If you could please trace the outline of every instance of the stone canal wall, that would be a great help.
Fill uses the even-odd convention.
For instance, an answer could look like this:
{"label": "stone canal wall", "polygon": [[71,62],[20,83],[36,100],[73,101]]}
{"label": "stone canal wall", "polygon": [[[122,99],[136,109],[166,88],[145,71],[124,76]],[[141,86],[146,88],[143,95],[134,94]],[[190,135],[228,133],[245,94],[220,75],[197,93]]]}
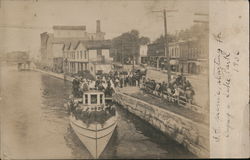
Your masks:
{"label": "stone canal wall", "polygon": [[181,144],[191,152],[199,157],[209,157],[209,130],[208,125],[201,123],[195,122],[191,120],[176,114],[167,110],[135,98],[122,93],[116,92],[113,97],[116,102],[121,105],[130,112],[151,124],[154,127],[162,132],[166,135],[169,136]]}
{"label": "stone canal wall", "polygon": [[38,69],[34,69],[32,70],[40,72],[46,74],[47,74],[56,78],[63,79],[69,81],[73,82],[71,81],[73,81],[73,77],[72,77],[62,74],[49,71],[46,71]]}

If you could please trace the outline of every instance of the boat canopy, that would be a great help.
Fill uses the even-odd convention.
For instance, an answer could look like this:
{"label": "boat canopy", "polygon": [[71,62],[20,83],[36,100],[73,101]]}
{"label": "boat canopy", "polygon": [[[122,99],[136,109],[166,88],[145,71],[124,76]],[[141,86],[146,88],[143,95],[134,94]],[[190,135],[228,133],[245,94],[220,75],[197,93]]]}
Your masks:
{"label": "boat canopy", "polygon": [[89,106],[94,105],[105,105],[105,96],[103,92],[102,91],[94,90],[90,90],[85,92],[84,91],[83,98],[83,104],[86,105],[91,105]]}

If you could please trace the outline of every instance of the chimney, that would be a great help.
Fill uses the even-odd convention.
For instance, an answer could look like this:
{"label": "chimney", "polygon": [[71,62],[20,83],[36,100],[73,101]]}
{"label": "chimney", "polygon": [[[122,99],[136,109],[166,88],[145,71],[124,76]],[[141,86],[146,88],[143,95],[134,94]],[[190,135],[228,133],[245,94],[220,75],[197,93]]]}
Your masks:
{"label": "chimney", "polygon": [[97,20],[96,23],[96,33],[102,32],[101,31],[100,20]]}

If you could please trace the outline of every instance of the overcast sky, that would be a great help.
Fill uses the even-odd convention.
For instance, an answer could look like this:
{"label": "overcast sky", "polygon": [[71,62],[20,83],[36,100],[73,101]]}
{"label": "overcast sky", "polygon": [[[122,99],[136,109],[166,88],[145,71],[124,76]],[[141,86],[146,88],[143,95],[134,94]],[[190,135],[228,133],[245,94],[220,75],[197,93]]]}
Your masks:
{"label": "overcast sky", "polygon": [[[208,13],[208,0],[132,0],[90,0],[10,0],[2,0],[0,14],[0,35],[1,39],[0,47],[0,51],[29,50],[37,52],[40,46],[40,33],[45,32],[52,32],[52,25],[86,25],[87,31],[90,32],[95,32],[97,19],[101,19],[101,30],[106,33],[106,39],[109,39],[119,35],[132,29],[138,29],[141,35],[149,37],[152,42],[164,32],[163,24],[163,14],[161,13],[151,11],[166,9],[177,9],[179,12],[168,13],[170,17],[168,19],[168,32],[174,33],[178,30],[188,28],[192,25],[194,19],[208,19],[204,17],[195,16],[194,13],[199,12],[204,13]],[[25,29],[19,27],[26,27]],[[28,29],[27,27],[32,27]]]}

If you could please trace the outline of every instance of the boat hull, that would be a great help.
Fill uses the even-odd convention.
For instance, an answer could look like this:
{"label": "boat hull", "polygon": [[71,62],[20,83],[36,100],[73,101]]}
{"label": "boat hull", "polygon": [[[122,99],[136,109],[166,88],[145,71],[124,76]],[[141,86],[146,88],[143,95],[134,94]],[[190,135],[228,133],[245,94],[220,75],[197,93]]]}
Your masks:
{"label": "boat hull", "polygon": [[70,124],[74,131],[78,137],[88,150],[94,158],[98,158],[101,154],[105,148],[109,141],[117,125],[117,113],[116,115],[112,117],[105,122],[103,126],[102,125],[97,123],[93,124],[90,124],[88,127],[86,124],[79,120],[77,120],[72,116],[70,116]]}

